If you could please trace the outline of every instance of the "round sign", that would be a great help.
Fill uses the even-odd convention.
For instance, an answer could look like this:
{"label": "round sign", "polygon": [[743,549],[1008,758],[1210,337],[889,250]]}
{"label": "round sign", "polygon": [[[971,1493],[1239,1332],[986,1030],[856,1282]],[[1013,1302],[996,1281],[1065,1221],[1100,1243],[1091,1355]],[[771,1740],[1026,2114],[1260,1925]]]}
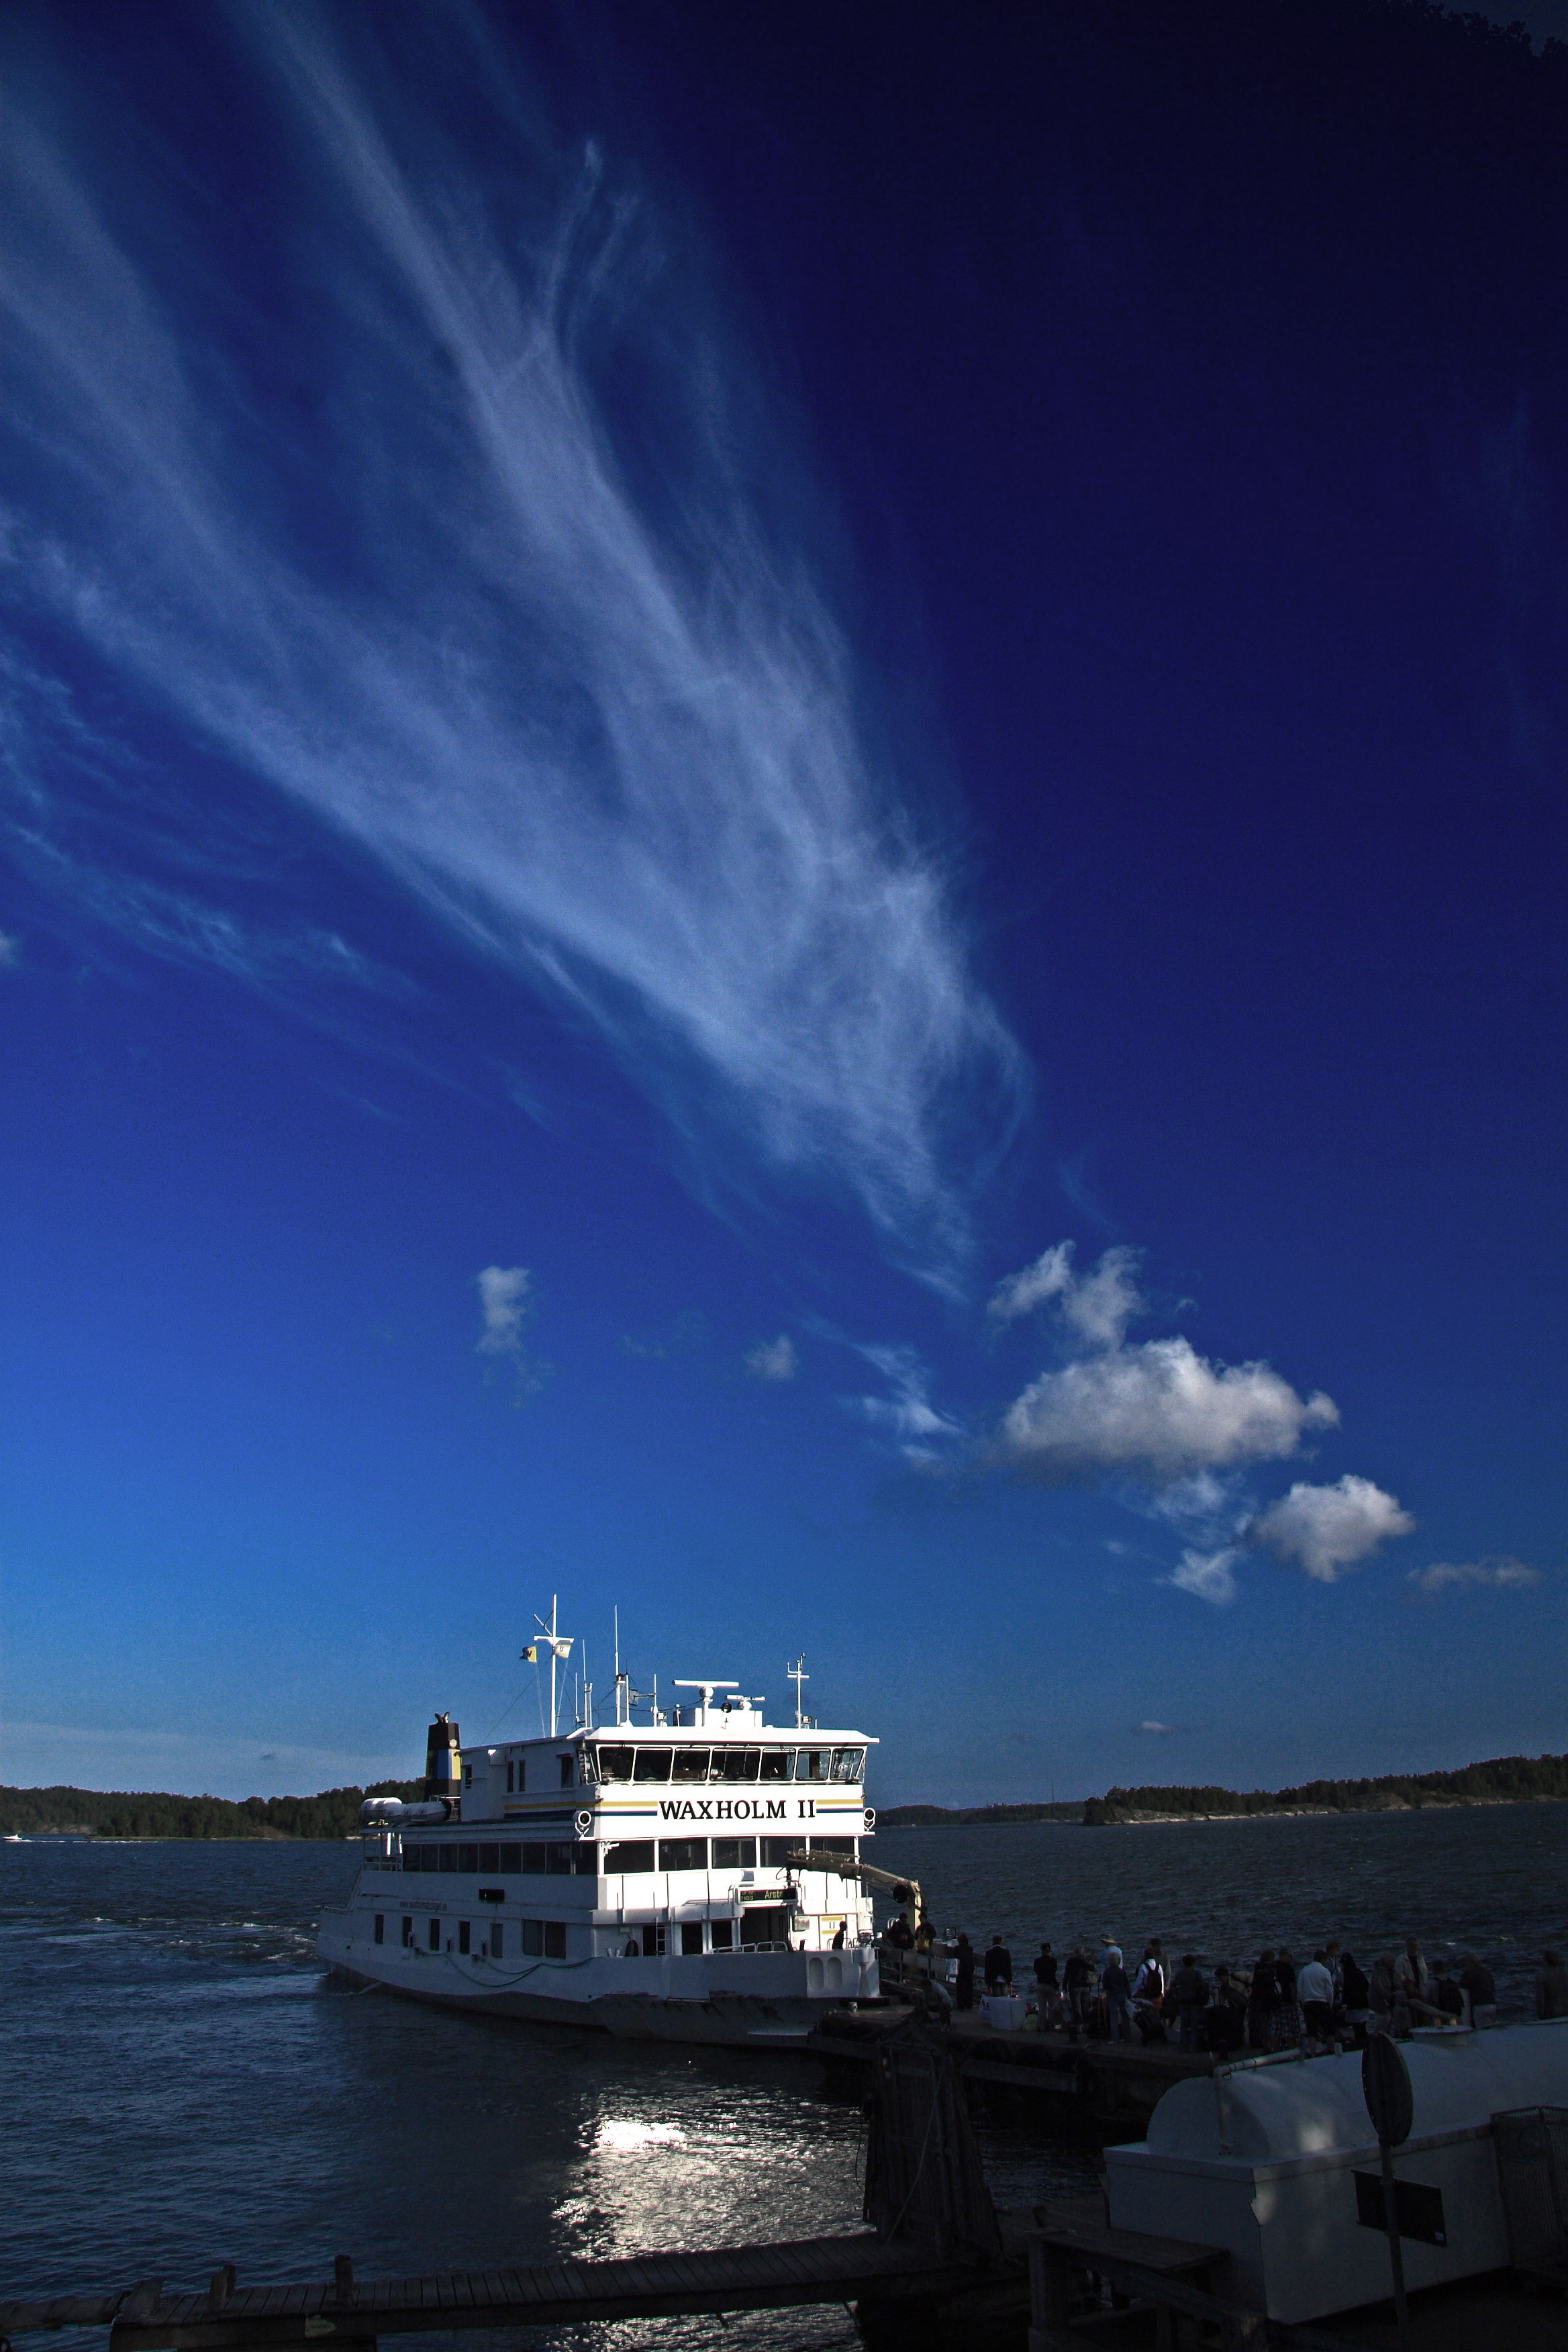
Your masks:
{"label": "round sign", "polygon": [[1381,2146],[1398,2147],[1410,2137],[1414,2117],[1413,2086],[1405,2057],[1395,2042],[1385,2033],[1372,2034],[1363,2053],[1363,2088],[1367,2109]]}

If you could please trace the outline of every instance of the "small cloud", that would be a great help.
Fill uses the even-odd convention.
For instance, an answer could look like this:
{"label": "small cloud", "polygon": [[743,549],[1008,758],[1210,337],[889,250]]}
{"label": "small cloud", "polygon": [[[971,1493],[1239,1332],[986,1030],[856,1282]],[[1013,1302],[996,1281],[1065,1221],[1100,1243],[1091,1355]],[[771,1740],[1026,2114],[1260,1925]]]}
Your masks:
{"label": "small cloud", "polygon": [[988,1304],[987,1315],[994,1323],[1005,1324],[1051,1302],[1058,1302],[1063,1316],[1083,1341],[1092,1348],[1112,1349],[1121,1346],[1128,1322],[1142,1309],[1142,1300],[1134,1279],[1140,1254],[1121,1245],[1105,1251],[1091,1272],[1080,1276],[1073,1270],[1074,1243],[1066,1240],[1051,1246],[1030,1266],[1000,1283]]}
{"label": "small cloud", "polygon": [[1229,1605],[1237,1595],[1233,1568],[1238,1554],[1233,1546],[1206,1554],[1188,1547],[1168,1580],[1173,1586],[1216,1606]]}
{"label": "small cloud", "polygon": [[1102,1539],[1102,1549],[1112,1556],[1122,1557],[1130,1553],[1131,1548],[1127,1543],[1118,1538],[1106,1538]]}
{"label": "small cloud", "polygon": [[517,1356],[521,1351],[522,1335],[531,1310],[527,1297],[531,1276],[526,1267],[489,1265],[476,1277],[480,1296],[483,1327],[477,1351],[487,1355]]}
{"label": "small cloud", "polygon": [[1286,1496],[1247,1523],[1247,1540],[1271,1549],[1281,1560],[1295,1562],[1316,1580],[1331,1583],[1366,1557],[1386,1538],[1411,1533],[1416,1522],[1394,1497],[1367,1479],[1348,1473],[1332,1485],[1318,1486],[1298,1481]]}
{"label": "small cloud", "polygon": [[1468,1589],[1524,1590],[1541,1583],[1541,1571],[1511,1556],[1492,1556],[1476,1561],[1458,1563],[1439,1562],[1407,1571],[1406,1580],[1424,1597],[1434,1597],[1445,1591]]}
{"label": "small cloud", "polygon": [[795,1379],[798,1370],[798,1356],[792,1339],[786,1334],[780,1334],[774,1340],[757,1344],[744,1357],[744,1370],[750,1378],[767,1382],[786,1382]]}
{"label": "small cloud", "polygon": [[841,1400],[848,1408],[893,1438],[911,1460],[932,1461],[931,1440],[950,1440],[962,1434],[960,1424],[930,1403],[931,1373],[913,1349],[909,1347],[859,1345],[858,1351],[885,1377],[893,1391],[890,1397],[860,1396]]}
{"label": "small cloud", "polygon": [[262,1763],[275,1763],[279,1759],[277,1751],[263,1751],[258,1759]]}
{"label": "small cloud", "polygon": [[481,1303],[482,1328],[476,1350],[485,1356],[510,1360],[517,1371],[516,1402],[542,1389],[553,1373],[553,1367],[530,1356],[523,1344],[523,1335],[532,1314],[530,1270],[524,1267],[489,1265],[476,1278]]}
{"label": "small cloud", "polygon": [[14,969],[20,963],[20,941],[16,936],[0,931],[0,970]]}
{"label": "small cloud", "polygon": [[1176,1727],[1152,1719],[1142,1722],[1137,1727],[1141,1734],[1166,1736],[1173,1733]]}

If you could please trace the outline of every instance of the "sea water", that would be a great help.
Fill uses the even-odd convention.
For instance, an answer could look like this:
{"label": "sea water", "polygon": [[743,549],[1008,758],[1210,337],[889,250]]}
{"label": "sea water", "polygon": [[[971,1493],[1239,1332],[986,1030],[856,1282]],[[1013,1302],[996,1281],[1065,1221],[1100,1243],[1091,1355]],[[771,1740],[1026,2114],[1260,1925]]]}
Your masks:
{"label": "sea water", "polygon": [[[0,1845],[0,1990],[5,2031],[0,2100],[5,2198],[0,2295],[110,2291],[145,2276],[197,2288],[226,2260],[249,2282],[327,2279],[340,2252],[366,2277],[805,2236],[858,2226],[865,2127],[857,2104],[830,2095],[814,2063],[781,2054],[694,2051],[475,2019],[342,1988],[313,1958],[314,1921],[353,1880],[358,1844],[118,1843],[52,1839]],[[1237,1964],[1281,1941],[1301,1955],[1329,1933],[1365,1958],[1413,1931],[1433,1955],[1479,1948],[1496,1969],[1505,2004],[1527,2011],[1537,1950],[1563,1933],[1568,1806],[1528,1806],[1414,1815],[1087,1831],[1068,1826],[888,1831],[875,1841],[878,1862],[917,1875],[940,1927],[966,1927],[978,1946],[1001,1928],[1020,1968],[1043,1936],[1060,1951],[1113,1932],[1134,1956],[1147,1937]],[[1042,2117],[982,2122],[983,2150],[999,2202],[1017,2203],[1093,2187],[1093,2151]],[[831,2308],[580,2331],[585,2345],[710,2344],[718,2335],[770,2351],[850,2342],[846,2315]]]}

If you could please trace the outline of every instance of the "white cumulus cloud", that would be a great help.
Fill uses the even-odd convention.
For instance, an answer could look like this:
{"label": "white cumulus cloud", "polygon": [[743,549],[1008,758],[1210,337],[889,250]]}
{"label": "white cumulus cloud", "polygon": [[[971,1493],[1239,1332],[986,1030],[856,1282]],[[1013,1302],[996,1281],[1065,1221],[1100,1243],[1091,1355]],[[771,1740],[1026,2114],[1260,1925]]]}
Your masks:
{"label": "white cumulus cloud", "polygon": [[519,1356],[531,1308],[528,1296],[531,1281],[530,1271],[523,1266],[503,1267],[493,1265],[483,1269],[476,1278],[480,1297],[482,1328],[477,1351],[492,1355]]}
{"label": "white cumulus cloud", "polygon": [[794,1342],[786,1332],[771,1341],[759,1343],[747,1353],[744,1359],[744,1370],[750,1377],[763,1381],[785,1382],[795,1379],[798,1369],[798,1357]]}
{"label": "white cumulus cloud", "polygon": [[1162,1722],[1147,1718],[1137,1727],[1141,1734],[1165,1735],[1172,1733],[1175,1727]]}
{"label": "white cumulus cloud", "polygon": [[1331,1400],[1319,1391],[1305,1400],[1265,1362],[1217,1366],[1198,1354],[1183,1336],[1105,1349],[1043,1374],[1026,1389],[1004,1415],[995,1443],[996,1456],[1017,1473],[1047,1481],[1065,1481],[1096,1473],[1118,1472],[1158,1486],[1254,1461],[1289,1456],[1309,1432],[1335,1425],[1340,1415]]}
{"label": "white cumulus cloud", "polygon": [[[47,74],[15,78],[0,110],[0,194],[8,220],[0,285],[8,418],[25,493],[6,521],[12,583],[157,709],[374,859],[472,950],[582,1021],[668,1116],[709,1179],[734,1151],[857,1196],[895,1251],[941,1282],[964,1254],[975,1169],[1005,1147],[1027,1089],[1023,1059],[975,977],[941,843],[924,838],[868,719],[869,690],[793,519],[809,510],[706,288],[706,258],[621,168],[589,148],[569,162],[476,10],[350,12],[298,6],[224,12],[274,178],[260,187],[257,311],[180,163],[149,135],[108,155],[40,115]],[[47,825],[47,740],[35,747],[28,823]],[[468,151],[477,123],[490,139],[482,170]]]}
{"label": "white cumulus cloud", "polygon": [[1331,1583],[1364,1559],[1385,1539],[1411,1533],[1416,1522],[1393,1496],[1364,1477],[1347,1473],[1332,1485],[1293,1484],[1287,1496],[1250,1520],[1247,1532],[1248,1541],[1272,1549],[1280,1559],[1299,1564],[1314,1580]]}
{"label": "white cumulus cloud", "polygon": [[1468,1589],[1524,1590],[1541,1582],[1541,1571],[1511,1556],[1495,1556],[1474,1561],[1456,1563],[1439,1562],[1406,1572],[1406,1580],[1424,1595],[1436,1596],[1446,1591]]}

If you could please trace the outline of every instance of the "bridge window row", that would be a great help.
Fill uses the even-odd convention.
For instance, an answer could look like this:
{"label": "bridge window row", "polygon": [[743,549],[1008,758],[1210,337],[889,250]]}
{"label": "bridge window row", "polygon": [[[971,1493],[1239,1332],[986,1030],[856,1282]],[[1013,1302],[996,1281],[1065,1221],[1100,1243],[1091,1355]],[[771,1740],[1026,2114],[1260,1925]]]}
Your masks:
{"label": "bridge window row", "polygon": [[417,1843],[404,1840],[402,1864],[405,1872],[418,1871],[505,1875],[578,1874],[595,1875],[599,1867],[597,1844],[557,1842],[548,1843],[426,1842]]}
{"label": "bridge window row", "polygon": [[862,1746],[794,1749],[733,1745],[711,1748],[603,1743],[587,1744],[582,1750],[584,1778],[586,1781],[687,1783],[805,1781],[858,1783],[864,1779],[866,1750]]}
{"label": "bridge window row", "polygon": [[[801,1840],[772,1838],[687,1838],[677,1840],[614,1842],[603,1847],[605,1874],[658,1871],[722,1870],[783,1866],[791,1854],[800,1851]],[[825,1854],[853,1856],[857,1848],[854,1838],[811,1840],[812,1850]]]}

